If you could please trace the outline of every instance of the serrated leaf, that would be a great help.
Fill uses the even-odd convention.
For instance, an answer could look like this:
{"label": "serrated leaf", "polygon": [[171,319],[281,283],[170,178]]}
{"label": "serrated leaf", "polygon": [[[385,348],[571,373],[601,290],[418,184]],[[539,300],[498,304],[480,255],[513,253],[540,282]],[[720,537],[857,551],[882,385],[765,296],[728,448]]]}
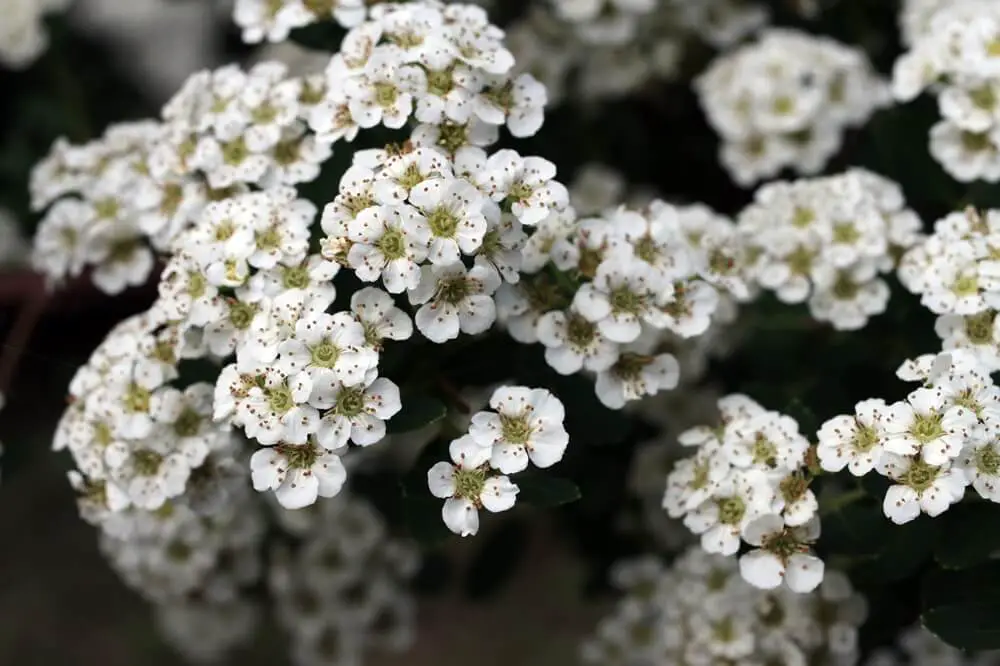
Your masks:
{"label": "serrated leaf", "polygon": [[988,561],[994,553],[1000,551],[1000,530],[984,527],[995,525],[1000,521],[1000,506],[991,502],[963,503],[953,508],[938,519],[944,525],[942,538],[938,541],[934,550],[935,559],[945,568],[961,569],[982,564]]}
{"label": "serrated leaf", "polygon": [[1000,562],[961,570],[934,570],[924,577],[922,588],[922,612],[921,619],[925,627],[946,642],[958,648],[966,650],[990,650],[1000,648]]}
{"label": "serrated leaf", "polygon": [[447,413],[447,407],[443,402],[429,395],[413,393],[408,394],[404,393],[401,398],[402,409],[387,422],[387,433],[392,434],[404,433],[420,429],[443,419]]}
{"label": "serrated leaf", "polygon": [[469,599],[484,600],[496,593],[513,575],[522,561],[527,549],[529,538],[529,531],[523,521],[508,518],[484,539],[466,574],[463,586],[464,592]]}
{"label": "serrated leaf", "polygon": [[569,479],[537,473],[523,473],[513,477],[512,481],[518,486],[519,490],[517,497],[518,502],[541,508],[550,508],[570,503],[580,499],[581,495],[579,488]]}

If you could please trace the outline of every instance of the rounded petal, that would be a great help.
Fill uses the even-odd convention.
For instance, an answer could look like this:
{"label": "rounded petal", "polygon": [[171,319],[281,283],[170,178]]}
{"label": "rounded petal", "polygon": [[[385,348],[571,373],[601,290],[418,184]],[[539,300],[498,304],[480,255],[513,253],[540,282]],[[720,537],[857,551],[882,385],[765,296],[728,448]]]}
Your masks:
{"label": "rounded petal", "polygon": [[742,578],[755,587],[762,589],[774,589],[780,586],[783,580],[785,569],[780,560],[772,554],[761,550],[754,550],[741,557],[739,561],[739,567]]}
{"label": "rounded petal", "polygon": [[514,506],[519,488],[505,476],[496,476],[489,479],[485,482],[480,498],[483,507],[494,513],[508,510]]}
{"label": "rounded petal", "polygon": [[449,498],[445,502],[442,508],[442,517],[445,524],[451,531],[463,537],[474,535],[478,532],[479,522],[478,511],[469,499]]}

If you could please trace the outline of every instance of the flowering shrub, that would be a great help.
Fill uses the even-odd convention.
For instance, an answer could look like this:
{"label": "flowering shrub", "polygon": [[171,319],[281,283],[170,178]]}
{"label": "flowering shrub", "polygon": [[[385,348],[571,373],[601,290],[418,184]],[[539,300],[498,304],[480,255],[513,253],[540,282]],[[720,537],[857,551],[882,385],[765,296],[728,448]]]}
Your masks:
{"label": "flowering shrub", "polygon": [[[315,67],[271,57],[194,71],[154,117],[116,120],[83,141],[59,136],[24,178],[25,205],[38,222],[29,253],[0,216],[0,262],[26,255],[51,294],[83,281],[110,298],[149,286],[151,302],[116,325],[76,372],[52,447],[66,452],[82,518],[96,527],[102,552],[123,581],[154,605],[162,634],[193,660],[217,659],[250,638],[265,610],[287,632],[295,664],[358,663],[374,650],[404,651],[413,643],[418,606],[413,589],[427,547],[463,537],[483,540],[475,588],[503,583],[489,551],[514,554],[529,506],[558,520],[599,583],[608,577],[623,599],[583,644],[582,659],[591,664],[1000,664],[1000,538],[991,526],[1000,509],[1000,269],[999,125],[1000,6],[986,0],[909,0],[897,8],[854,0],[780,3],[692,0],[550,0],[519,8],[424,0],[235,0],[231,19],[246,44],[297,42],[315,53]],[[0,32],[0,56],[22,66],[44,43]]]}

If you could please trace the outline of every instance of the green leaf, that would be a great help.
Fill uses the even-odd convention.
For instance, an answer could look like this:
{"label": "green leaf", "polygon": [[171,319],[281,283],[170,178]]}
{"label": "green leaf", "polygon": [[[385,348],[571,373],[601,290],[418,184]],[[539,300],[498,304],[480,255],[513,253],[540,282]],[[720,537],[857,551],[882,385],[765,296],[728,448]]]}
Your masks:
{"label": "green leaf", "polygon": [[338,51],[345,33],[343,29],[333,21],[325,21],[292,30],[289,36],[290,40],[303,47],[309,49],[333,53]]}
{"label": "green leaf", "polygon": [[511,480],[518,486],[519,490],[517,497],[518,501],[533,506],[543,508],[550,508],[574,502],[582,496],[576,484],[568,479],[531,472],[518,474]]}
{"label": "green leaf", "polygon": [[495,594],[515,573],[519,564],[523,561],[529,541],[529,530],[523,521],[515,519],[507,519],[495,531],[491,531],[479,546],[479,550],[473,559],[466,574],[463,587],[466,597],[475,600],[485,600]]}
{"label": "green leaf", "polygon": [[990,650],[1000,648],[1000,563],[992,563],[958,571],[937,569],[924,576],[922,588],[922,622],[927,629],[951,645],[966,650]]}
{"label": "green leaf", "polygon": [[407,495],[404,499],[403,513],[405,525],[410,536],[425,547],[437,545],[454,536],[450,530],[444,525],[441,512],[444,501],[429,495],[424,496]]}
{"label": "green leaf", "polygon": [[1000,550],[1000,530],[983,527],[996,525],[1000,519],[1000,506],[991,502],[963,503],[951,509],[939,519],[944,524],[942,537],[938,542],[934,551],[935,558],[944,568],[961,569],[985,563]]}
{"label": "green leaf", "polygon": [[419,429],[441,420],[447,415],[447,409],[445,404],[432,396],[414,393],[408,394],[404,393],[401,397],[402,409],[390,419],[387,425],[387,433],[396,434],[408,432]]}

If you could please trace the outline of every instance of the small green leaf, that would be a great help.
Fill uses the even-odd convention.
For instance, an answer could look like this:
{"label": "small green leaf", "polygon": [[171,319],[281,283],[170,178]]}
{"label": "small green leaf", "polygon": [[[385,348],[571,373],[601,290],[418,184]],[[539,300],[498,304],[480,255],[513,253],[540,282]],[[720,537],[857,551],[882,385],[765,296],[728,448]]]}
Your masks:
{"label": "small green leaf", "polygon": [[535,507],[550,508],[570,503],[580,499],[581,495],[579,488],[569,479],[532,472],[515,475],[511,480],[520,488],[517,497],[518,501]]}
{"label": "small green leaf", "polygon": [[437,545],[454,536],[450,530],[444,525],[441,512],[444,501],[428,495],[420,496],[407,495],[404,499],[403,513],[405,525],[411,537],[426,547]]}
{"label": "small green leaf", "polygon": [[430,395],[412,393],[408,395],[404,393],[401,398],[402,407],[400,411],[390,419],[387,425],[387,433],[396,434],[408,432],[420,429],[443,419],[447,413],[447,409],[444,403]]}
{"label": "small green leaf", "polygon": [[951,509],[939,519],[944,524],[942,537],[936,545],[934,552],[935,558],[944,568],[961,569],[985,563],[1000,550],[1000,530],[985,528],[997,524],[1000,519],[1000,506],[991,502],[963,503]]}
{"label": "small green leaf", "polygon": [[466,574],[463,587],[466,597],[475,600],[484,600],[495,594],[515,573],[519,564],[523,561],[529,541],[529,531],[523,521],[511,518],[502,522],[495,531],[491,531],[479,546],[479,550],[473,559]]}
{"label": "small green leaf", "polygon": [[338,51],[345,33],[334,21],[325,21],[292,30],[288,38],[300,46],[309,49],[333,53]]}
{"label": "small green leaf", "polygon": [[960,570],[934,570],[924,577],[922,588],[923,608],[921,619],[925,627],[946,642],[958,648],[966,650],[990,650],[1000,648],[1000,563],[992,563],[982,566]]}

